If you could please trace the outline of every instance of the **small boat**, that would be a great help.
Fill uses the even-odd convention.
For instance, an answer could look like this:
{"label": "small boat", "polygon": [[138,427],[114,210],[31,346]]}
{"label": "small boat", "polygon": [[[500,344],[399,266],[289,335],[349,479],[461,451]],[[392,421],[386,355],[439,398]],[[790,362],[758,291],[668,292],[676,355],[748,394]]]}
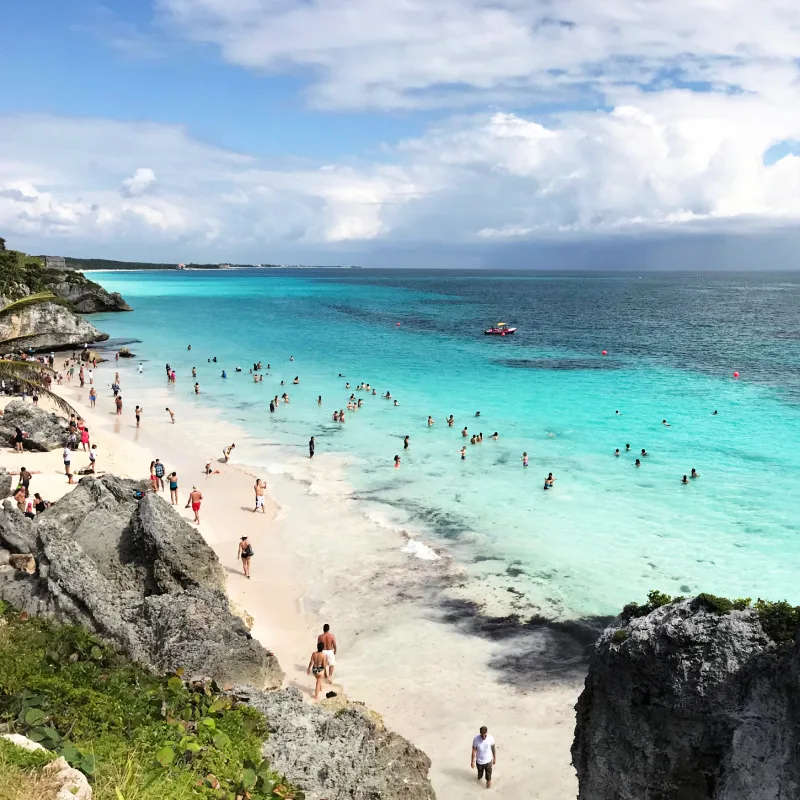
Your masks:
{"label": "small boat", "polygon": [[514,327],[509,327],[507,323],[503,322],[498,322],[497,324],[484,331],[485,335],[495,335],[504,336],[514,334],[518,330]]}

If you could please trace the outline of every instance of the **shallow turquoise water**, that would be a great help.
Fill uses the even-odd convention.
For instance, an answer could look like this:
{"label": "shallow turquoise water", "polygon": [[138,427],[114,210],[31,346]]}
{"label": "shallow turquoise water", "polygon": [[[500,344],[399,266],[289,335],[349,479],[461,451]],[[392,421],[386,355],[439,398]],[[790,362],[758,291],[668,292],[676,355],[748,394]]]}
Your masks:
{"label": "shallow turquoise water", "polygon": [[[208,403],[248,430],[247,458],[313,481],[320,493],[349,490],[304,458],[309,435],[316,435],[318,452],[344,455],[347,481],[361,507],[387,526],[414,531],[467,566],[476,597],[487,586],[508,584],[508,569],[528,605],[553,618],[612,613],[654,587],[680,595],[703,591],[739,596],[786,598],[799,603],[800,524],[800,278],[793,276],[472,275],[367,270],[355,272],[95,273],[90,276],[123,295],[136,310],[131,314],[99,315],[91,320],[113,336],[142,339],[133,349],[147,362],[147,380],[164,384],[164,361],[178,369],[176,392],[186,402]],[[347,407],[345,380],[391,391],[401,405],[360,393],[365,405],[342,425],[331,422],[332,409]],[[500,318],[520,327],[514,338],[483,337],[481,329]],[[271,375],[255,385],[247,371],[258,360],[272,365]],[[292,403],[270,415],[269,398],[288,391]],[[483,444],[472,446],[459,434],[464,425],[485,435]],[[694,466],[702,477],[685,487],[679,479]],[[202,395],[194,398],[190,369],[197,366]],[[557,479],[554,491],[543,491],[543,478],[551,470]],[[651,454],[637,470],[632,460],[643,447]],[[615,459],[613,450],[628,443],[632,452]],[[396,452],[403,458],[399,471],[391,465]],[[411,436],[411,449],[403,452],[402,436]],[[530,468],[522,468],[522,451],[530,455]]]}

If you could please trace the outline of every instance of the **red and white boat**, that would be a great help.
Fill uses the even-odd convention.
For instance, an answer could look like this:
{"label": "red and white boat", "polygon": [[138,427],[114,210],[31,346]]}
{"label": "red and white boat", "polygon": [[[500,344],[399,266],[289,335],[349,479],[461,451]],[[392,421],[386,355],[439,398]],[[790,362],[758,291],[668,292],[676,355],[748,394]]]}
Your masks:
{"label": "red and white boat", "polygon": [[515,333],[517,329],[514,327],[509,327],[507,323],[503,322],[498,322],[497,324],[484,331],[485,335],[491,335],[502,336],[511,335]]}

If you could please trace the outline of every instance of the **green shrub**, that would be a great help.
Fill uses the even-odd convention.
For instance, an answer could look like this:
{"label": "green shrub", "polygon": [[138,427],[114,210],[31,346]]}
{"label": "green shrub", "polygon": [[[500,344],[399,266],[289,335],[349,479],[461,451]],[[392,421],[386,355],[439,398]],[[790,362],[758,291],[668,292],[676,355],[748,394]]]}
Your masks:
{"label": "green shrub", "polygon": [[800,607],[794,607],[785,601],[771,602],[758,599],[754,605],[764,632],[777,643],[784,643],[794,641],[800,621]]}
{"label": "green shrub", "polygon": [[222,693],[214,683],[186,684],[180,670],[169,676],[158,676],[130,660],[81,627],[56,625],[38,617],[29,619],[5,607],[0,632],[0,723],[42,744],[91,777],[96,800],[186,800],[198,797],[225,800],[241,797],[263,800],[270,798],[302,798],[303,794],[287,784],[261,757],[261,747],[267,735],[266,722],[259,712]]}
{"label": "green shrub", "polygon": [[668,604],[672,601],[672,597],[657,590],[651,590],[648,594],[648,602],[643,605],[633,602],[626,605],[623,609],[623,616],[629,618],[633,618],[645,616],[660,607]]}
{"label": "green shrub", "polygon": [[624,629],[618,629],[613,633],[612,638],[613,643],[622,643],[626,641],[630,637],[630,633]]}

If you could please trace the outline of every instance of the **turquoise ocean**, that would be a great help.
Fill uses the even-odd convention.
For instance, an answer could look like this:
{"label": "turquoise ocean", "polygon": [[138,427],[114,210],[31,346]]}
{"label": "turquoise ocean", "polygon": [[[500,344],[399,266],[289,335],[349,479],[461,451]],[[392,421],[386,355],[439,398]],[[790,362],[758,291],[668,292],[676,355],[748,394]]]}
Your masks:
{"label": "turquoise ocean", "polygon": [[[672,594],[712,593],[800,601],[800,276],[781,274],[589,274],[366,270],[232,270],[90,273],[107,289],[120,292],[135,309],[132,313],[95,315],[90,320],[117,340],[140,340],[130,347],[145,366],[141,398],[124,391],[128,405],[147,404],[146,386],[165,387],[165,362],[177,370],[176,402],[211,408],[243,430],[236,458],[309,483],[314,494],[345,493],[385,537],[397,536],[410,561],[450,557],[466,571],[466,594],[480,601],[483,589],[513,583],[506,611],[558,620],[613,614],[654,587]],[[342,424],[332,422],[332,410],[345,408],[352,392],[365,403]],[[519,328],[514,337],[486,337],[482,329],[501,319]],[[260,384],[248,372],[257,360],[272,367]],[[292,401],[271,415],[268,400],[286,391]],[[474,446],[460,435],[463,426],[485,438]],[[306,445],[314,434],[319,458],[309,462]],[[354,390],[363,381],[377,388],[378,397]],[[194,396],[191,368],[196,367],[202,394]],[[220,450],[212,429],[208,431],[209,454]],[[557,478],[553,491],[542,490],[549,471]],[[649,454],[638,469],[633,464],[643,447]],[[693,467],[701,477],[682,485]],[[399,404],[380,398],[388,389]]]}

